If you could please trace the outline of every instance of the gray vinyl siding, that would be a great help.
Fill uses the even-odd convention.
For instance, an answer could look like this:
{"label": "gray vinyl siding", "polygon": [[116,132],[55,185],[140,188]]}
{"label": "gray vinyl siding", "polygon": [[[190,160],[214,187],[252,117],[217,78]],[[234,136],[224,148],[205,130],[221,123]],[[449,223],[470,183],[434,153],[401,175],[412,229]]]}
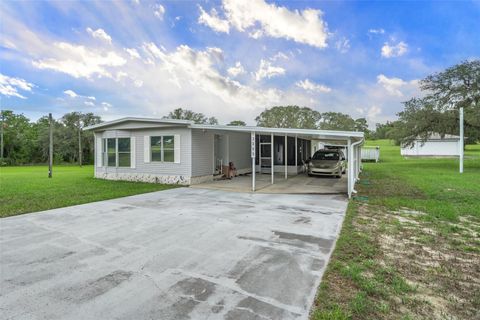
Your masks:
{"label": "gray vinyl siding", "polygon": [[[163,175],[168,175],[191,176],[191,129],[185,128],[156,128],[154,129],[124,130],[111,130],[103,132],[97,132],[95,136],[104,138],[113,137],[135,137],[135,168],[121,167],[96,167],[97,173],[137,173]],[[180,135],[180,163],[162,162],[154,162],[144,163],[144,136],[176,135]]]}
{"label": "gray vinyl siding", "polygon": [[205,131],[198,129],[192,129],[191,134],[192,138],[191,142],[192,148],[192,176],[195,177],[201,176],[212,175],[214,168],[213,157],[214,149],[213,151],[214,141],[213,143],[214,133],[211,131]]}
{"label": "gray vinyl siding", "polygon": [[250,133],[230,132],[226,134],[229,136],[229,161],[234,162],[235,167],[239,170],[251,168],[251,137]]}

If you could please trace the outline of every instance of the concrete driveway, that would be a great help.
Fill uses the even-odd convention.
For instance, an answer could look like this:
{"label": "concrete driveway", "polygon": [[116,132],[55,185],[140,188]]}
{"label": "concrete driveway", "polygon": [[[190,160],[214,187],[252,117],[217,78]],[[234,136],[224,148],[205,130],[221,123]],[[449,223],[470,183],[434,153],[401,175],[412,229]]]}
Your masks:
{"label": "concrete driveway", "polygon": [[[348,182],[346,174],[341,179],[325,176],[316,176],[310,177],[305,174],[301,174],[290,176],[286,180],[283,174],[275,173],[275,183],[271,184],[271,174],[256,174],[256,193],[283,194],[347,194],[347,186]],[[194,185],[190,186],[193,188],[218,190],[240,192],[251,192],[252,188],[252,178],[250,174],[236,177],[231,180],[217,180]]]}
{"label": "concrete driveway", "polygon": [[214,190],[180,188],[152,193],[1,219],[0,224],[0,310],[2,319],[263,319],[307,319],[309,310],[343,220],[347,202],[346,197],[335,195],[281,195],[236,193]]}

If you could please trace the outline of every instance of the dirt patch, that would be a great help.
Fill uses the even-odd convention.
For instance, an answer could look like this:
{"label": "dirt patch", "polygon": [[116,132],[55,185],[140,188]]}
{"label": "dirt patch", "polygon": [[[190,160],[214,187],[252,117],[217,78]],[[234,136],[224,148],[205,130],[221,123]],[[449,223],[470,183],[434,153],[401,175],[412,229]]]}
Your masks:
{"label": "dirt patch", "polygon": [[[423,213],[416,211],[412,213],[405,210],[393,212],[363,203],[359,209],[361,218],[371,223],[356,224],[356,227],[372,234],[380,247],[381,254],[377,258],[385,265],[395,266],[400,274],[415,290],[407,294],[407,298],[416,302],[402,305],[403,313],[415,315],[415,318],[454,319],[480,319],[480,253],[473,248],[478,247],[478,235],[475,229],[474,222],[467,218],[462,218],[459,223],[453,224],[449,222],[439,221],[431,222],[418,219]],[[379,232],[383,225],[384,231]]]}

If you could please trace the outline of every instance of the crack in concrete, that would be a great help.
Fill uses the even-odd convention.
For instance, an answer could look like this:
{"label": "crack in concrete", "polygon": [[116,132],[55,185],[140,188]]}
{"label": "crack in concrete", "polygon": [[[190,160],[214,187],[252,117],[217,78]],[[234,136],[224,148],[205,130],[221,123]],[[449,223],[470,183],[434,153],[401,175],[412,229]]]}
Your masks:
{"label": "crack in concrete", "polygon": [[268,317],[265,316],[257,313],[253,310],[251,308],[243,307],[237,307],[239,306],[235,307],[234,309],[243,310],[247,311],[263,319],[270,320],[272,320],[272,318]]}
{"label": "crack in concrete", "polygon": [[233,279],[229,278],[215,278],[200,274],[195,273],[180,269],[173,268],[165,271],[170,271],[173,275],[175,271],[176,272],[189,276],[189,277],[198,278],[215,284],[231,290],[245,296],[253,298],[265,303],[289,312],[299,315],[305,314],[306,310],[300,308],[295,306],[285,304],[274,299],[269,297],[265,297],[250,293],[242,289],[235,283]]}

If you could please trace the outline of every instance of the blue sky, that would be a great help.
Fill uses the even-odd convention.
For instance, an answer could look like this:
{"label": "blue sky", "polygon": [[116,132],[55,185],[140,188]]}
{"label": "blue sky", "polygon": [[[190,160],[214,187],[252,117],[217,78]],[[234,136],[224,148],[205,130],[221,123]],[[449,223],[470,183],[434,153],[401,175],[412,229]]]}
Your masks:
{"label": "blue sky", "polygon": [[395,119],[395,114],[403,109],[401,102],[420,94],[418,80],[464,60],[480,58],[480,1],[449,1],[421,2],[402,1],[369,2],[228,0],[218,1],[140,1],[102,1],[14,2],[4,1],[0,3],[0,88],[1,108],[23,113],[35,120],[51,111],[57,117],[71,111],[93,112],[108,120],[124,116],[162,117],[178,106],[219,118],[221,123],[239,119],[253,125],[255,116],[269,106],[293,104],[311,107],[321,112],[334,111],[347,113],[356,118],[365,116],[370,124]]}

